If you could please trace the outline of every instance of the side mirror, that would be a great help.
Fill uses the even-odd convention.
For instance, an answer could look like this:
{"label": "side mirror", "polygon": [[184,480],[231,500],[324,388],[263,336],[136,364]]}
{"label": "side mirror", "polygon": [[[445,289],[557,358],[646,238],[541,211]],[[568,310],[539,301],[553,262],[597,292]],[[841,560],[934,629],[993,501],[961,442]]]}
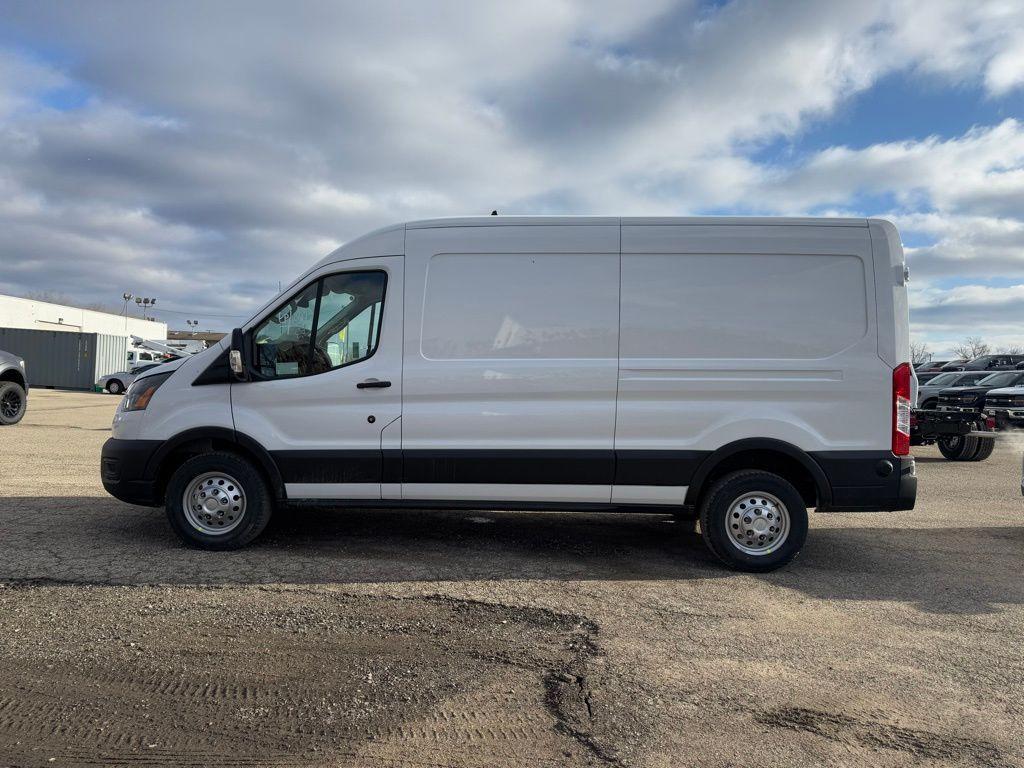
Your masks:
{"label": "side mirror", "polygon": [[231,341],[231,346],[229,354],[229,365],[234,376],[237,381],[248,381],[248,362],[244,340],[244,336],[240,328],[236,328],[232,330]]}

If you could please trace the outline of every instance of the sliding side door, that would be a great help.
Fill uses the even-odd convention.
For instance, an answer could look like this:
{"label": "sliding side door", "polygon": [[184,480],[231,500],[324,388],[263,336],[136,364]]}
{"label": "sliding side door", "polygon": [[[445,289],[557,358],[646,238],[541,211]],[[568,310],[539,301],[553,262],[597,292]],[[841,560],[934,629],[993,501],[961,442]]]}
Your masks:
{"label": "sliding side door", "polygon": [[477,501],[609,502],[614,468],[613,444],[618,343],[619,233],[617,219],[589,225],[502,225],[408,229],[406,241],[406,319],[402,429],[402,497],[406,499],[443,499]]}

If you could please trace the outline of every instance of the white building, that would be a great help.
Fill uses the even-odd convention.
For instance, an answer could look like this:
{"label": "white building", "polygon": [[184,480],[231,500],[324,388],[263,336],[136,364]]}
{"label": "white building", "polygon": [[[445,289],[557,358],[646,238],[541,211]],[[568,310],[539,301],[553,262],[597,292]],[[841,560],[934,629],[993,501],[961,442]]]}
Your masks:
{"label": "white building", "polygon": [[130,316],[135,307],[129,305],[129,316],[83,309],[40,301],[4,295],[0,295],[0,327],[105,334],[129,337],[134,334],[145,339],[163,340],[167,338],[167,323],[146,320]]}

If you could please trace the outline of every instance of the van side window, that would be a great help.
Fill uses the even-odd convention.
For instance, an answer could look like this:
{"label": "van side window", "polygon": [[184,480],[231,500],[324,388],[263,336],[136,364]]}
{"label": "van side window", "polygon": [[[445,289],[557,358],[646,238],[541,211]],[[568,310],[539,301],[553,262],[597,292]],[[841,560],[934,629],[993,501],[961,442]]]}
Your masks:
{"label": "van side window", "polygon": [[379,337],[381,313],[385,284],[385,274],[380,271],[332,275],[323,280],[313,349],[312,372],[317,373],[353,363],[371,356],[376,350]]}
{"label": "van side window", "polygon": [[[775,254],[624,253],[622,257],[621,308],[621,356],[625,359],[797,359],[820,359],[836,354],[866,336],[869,321],[864,263],[857,256],[833,255]],[[786,302],[770,302],[770,296],[787,295]]]}
{"label": "van side window", "polygon": [[256,328],[254,335],[254,343],[256,366],[263,377],[268,378],[299,376],[309,374],[309,349],[313,319],[319,285],[319,281],[304,288],[283,306],[273,313]]}
{"label": "van side window", "polygon": [[437,254],[429,261],[421,329],[421,355],[430,360],[459,360],[616,358],[618,323],[618,256],[613,254],[513,254]]}
{"label": "van side window", "polygon": [[383,271],[341,273],[323,278],[306,287],[256,327],[253,335],[256,365],[263,378],[285,378],[325,372],[369,357],[377,349],[386,276]]}

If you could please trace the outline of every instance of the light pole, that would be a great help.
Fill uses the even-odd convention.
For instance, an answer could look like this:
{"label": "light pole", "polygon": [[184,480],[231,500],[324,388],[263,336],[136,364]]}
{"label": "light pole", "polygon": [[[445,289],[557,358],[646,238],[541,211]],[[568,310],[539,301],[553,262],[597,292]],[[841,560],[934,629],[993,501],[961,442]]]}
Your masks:
{"label": "light pole", "polygon": [[155,306],[156,298],[142,297],[136,297],[135,300],[136,304],[142,308],[142,318],[146,320],[152,319],[148,317],[148,310],[150,306]]}
{"label": "light pole", "polygon": [[198,325],[198,320],[187,319],[185,323],[189,326],[191,335],[194,336],[197,331]]}
{"label": "light pole", "polygon": [[127,313],[128,305],[129,301],[133,298],[133,294],[129,292],[124,292],[122,297],[124,301],[124,328],[126,338],[127,336],[127,321],[128,317]]}

